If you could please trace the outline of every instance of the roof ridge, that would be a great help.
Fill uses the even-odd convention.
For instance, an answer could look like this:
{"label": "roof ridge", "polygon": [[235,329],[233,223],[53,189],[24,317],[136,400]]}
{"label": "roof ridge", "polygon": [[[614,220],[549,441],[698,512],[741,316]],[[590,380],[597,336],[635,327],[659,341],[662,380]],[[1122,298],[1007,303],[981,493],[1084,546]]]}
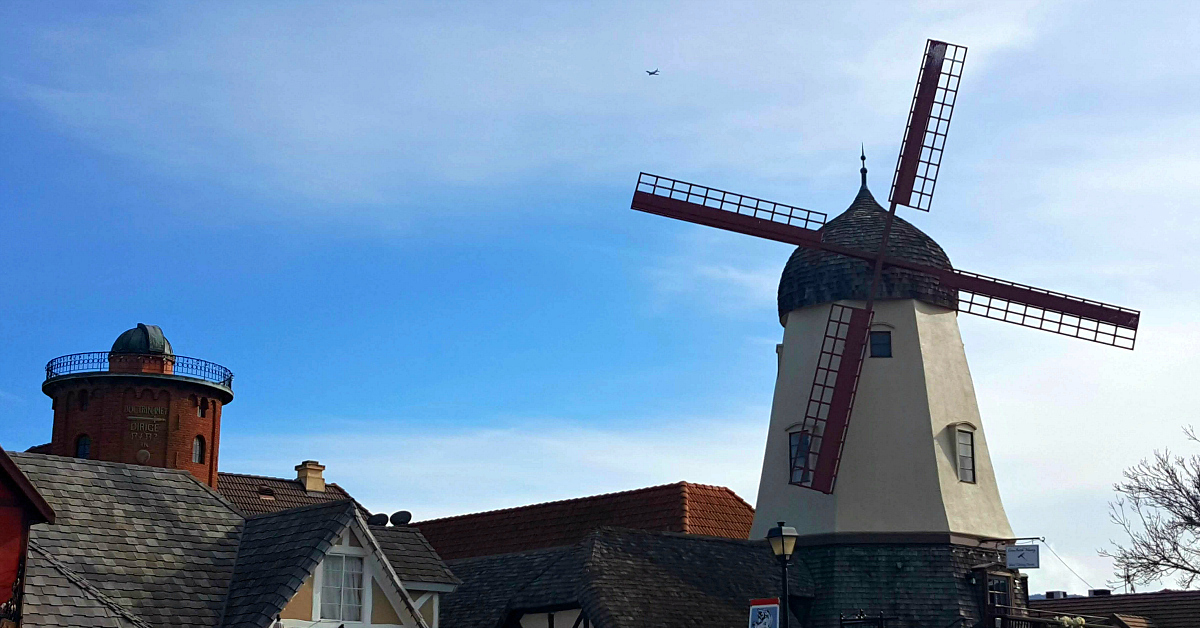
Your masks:
{"label": "roof ridge", "polygon": [[679,532],[658,530],[649,530],[637,528],[625,528],[614,526],[599,526],[589,534],[595,534],[601,532],[634,533],[650,536],[668,536],[693,540],[726,542],[737,544],[757,544],[764,543],[766,539],[746,539]]}
{"label": "roof ridge", "polygon": [[28,543],[28,547],[40,555],[51,567],[92,596],[100,603],[137,626],[144,628],[151,628],[147,622],[131,612],[118,602],[99,590],[81,575],[76,573],[56,558],[46,549],[41,547],[39,543],[31,539]]}
{"label": "roof ridge", "polygon": [[428,523],[438,523],[482,515],[509,512],[536,507],[563,504],[590,500],[621,495],[626,495],[657,490],[661,490],[677,486],[686,482],[681,481],[672,483],[621,491],[617,491],[581,497],[556,500],[476,512],[431,519],[411,523],[410,525],[416,527]]}
{"label": "roof ridge", "polygon": [[690,531],[690,521],[689,486],[687,482],[681,482],[682,512],[682,524],[683,532],[686,533]]}
{"label": "roof ridge", "polygon": [[252,520],[257,520],[278,515],[291,514],[302,511],[323,509],[328,508],[332,509],[337,506],[343,506],[350,505],[353,510],[357,511],[357,504],[355,500],[351,498],[333,500],[312,504],[308,504],[285,509],[265,513],[261,513],[246,517],[247,521]]}

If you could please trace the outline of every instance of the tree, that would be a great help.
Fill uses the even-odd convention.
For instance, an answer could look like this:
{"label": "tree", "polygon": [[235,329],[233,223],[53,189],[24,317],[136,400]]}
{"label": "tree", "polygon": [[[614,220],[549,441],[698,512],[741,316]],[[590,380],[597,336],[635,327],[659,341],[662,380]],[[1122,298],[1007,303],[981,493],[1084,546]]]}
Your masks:
{"label": "tree", "polygon": [[[1110,505],[1110,515],[1113,522],[1122,527],[1129,539],[1125,544],[1113,542],[1114,549],[1101,551],[1101,555],[1113,558],[1118,576],[1134,584],[1148,584],[1169,576],[1176,576],[1181,587],[1190,589],[1200,576],[1200,456],[1182,457],[1166,450],[1155,452],[1153,459],[1146,459],[1123,472],[1124,481],[1113,486],[1119,496]],[[1184,429],[1187,439],[1195,443],[1200,443],[1193,428]]]}

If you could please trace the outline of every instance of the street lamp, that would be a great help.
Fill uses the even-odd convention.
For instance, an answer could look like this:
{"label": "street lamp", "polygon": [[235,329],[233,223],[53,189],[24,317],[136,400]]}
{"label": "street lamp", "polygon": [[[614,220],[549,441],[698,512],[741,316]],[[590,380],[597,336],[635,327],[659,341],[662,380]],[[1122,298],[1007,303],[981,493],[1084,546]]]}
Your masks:
{"label": "street lamp", "polygon": [[773,552],[779,559],[782,566],[782,596],[780,600],[780,628],[786,628],[790,627],[789,604],[789,587],[788,564],[793,553],[798,535],[794,527],[785,526],[785,522],[780,521],[777,526],[768,531],[767,538],[770,543]]}

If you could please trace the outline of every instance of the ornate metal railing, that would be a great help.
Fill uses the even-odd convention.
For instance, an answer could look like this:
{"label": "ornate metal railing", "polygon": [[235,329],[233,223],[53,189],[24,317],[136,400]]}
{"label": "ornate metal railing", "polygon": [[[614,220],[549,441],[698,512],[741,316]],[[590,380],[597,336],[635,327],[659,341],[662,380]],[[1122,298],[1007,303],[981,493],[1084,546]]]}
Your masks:
{"label": "ornate metal railing", "polygon": [[232,386],[233,373],[228,368],[212,362],[192,357],[155,354],[133,354],[102,352],[90,352],[59,356],[46,364],[46,381],[68,375],[93,372],[134,373],[149,373],[168,374],[199,379],[229,388]]}

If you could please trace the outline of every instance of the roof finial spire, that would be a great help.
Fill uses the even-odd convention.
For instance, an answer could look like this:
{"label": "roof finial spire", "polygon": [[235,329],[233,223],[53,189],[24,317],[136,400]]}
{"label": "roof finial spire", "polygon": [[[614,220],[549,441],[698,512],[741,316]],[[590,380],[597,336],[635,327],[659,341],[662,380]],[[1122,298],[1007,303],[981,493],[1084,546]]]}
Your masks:
{"label": "roof finial spire", "polygon": [[867,173],[867,169],[865,165],[866,158],[865,157],[865,145],[860,145],[860,159],[862,162],[862,166],[860,170],[861,178],[861,188],[865,189],[867,186],[867,181],[866,177]]}

